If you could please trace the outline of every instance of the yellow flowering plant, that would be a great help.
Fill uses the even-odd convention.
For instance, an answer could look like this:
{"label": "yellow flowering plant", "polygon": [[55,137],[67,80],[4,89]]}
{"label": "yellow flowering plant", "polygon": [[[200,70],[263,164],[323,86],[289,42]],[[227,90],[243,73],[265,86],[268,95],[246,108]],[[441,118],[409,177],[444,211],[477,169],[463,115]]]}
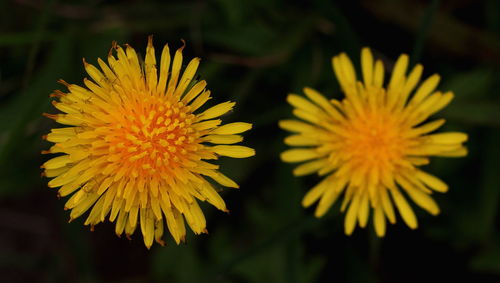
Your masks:
{"label": "yellow flowering plant", "polygon": [[291,93],[286,100],[294,107],[293,114],[300,119],[284,120],[279,123],[281,128],[293,133],[284,140],[287,145],[297,147],[281,153],[281,159],[286,162],[301,163],[293,172],[296,177],[315,173],[325,178],[307,193],[301,203],[306,208],[319,201],[314,215],[321,218],[338,199],[343,198],[340,210],[345,213],[345,233],[350,235],[356,226],[366,227],[371,210],[376,235],[385,236],[387,219],[391,224],[396,222],[395,206],[406,224],[414,230],[417,226],[417,219],[407,199],[411,199],[416,205],[434,215],[439,214],[439,207],[431,196],[435,192],[445,193],[449,188],[442,180],[418,168],[429,163],[431,156],[448,157],[461,157],[466,155],[467,151],[463,144],[467,139],[467,135],[459,132],[432,133],[445,123],[444,119],[425,121],[449,104],[454,93],[435,91],[440,79],[439,75],[432,75],[419,85],[423,69],[419,63],[407,74],[409,59],[404,53],[396,62],[388,85],[384,87],[384,66],[380,60],[375,60],[369,48],[363,48],[361,55],[361,68],[363,81],[358,80],[352,63],[345,52],[332,58],[333,69],[345,96],[344,100],[329,99],[312,88],[304,88],[305,97]]}
{"label": "yellow flowering plant", "polygon": [[152,244],[154,239],[161,244],[165,224],[177,244],[184,241],[186,233],[184,219],[195,234],[206,233],[206,221],[197,201],[206,201],[220,210],[227,212],[226,204],[217,191],[215,184],[232,188],[239,188],[237,184],[219,171],[219,166],[208,161],[224,156],[236,158],[246,158],[256,154],[253,149],[235,144],[244,140],[240,134],[252,128],[250,123],[236,122],[223,125],[220,117],[233,109],[235,102],[224,102],[202,111],[198,110],[212,97],[205,80],[197,81],[193,79],[200,62],[199,58],[192,58],[181,75],[183,46],[177,50],[172,61],[168,44],[162,49],[160,65],[156,64],[155,50],[150,36],[147,46],[145,60],[141,62],[135,50],[130,45],[123,48],[115,44],[108,57],[108,62],[98,59],[99,69],[84,61],[85,70],[92,79],[84,79],[84,87],[62,81],[68,89],[67,94],[57,90],[52,96],[58,98],[52,104],[63,113],[45,115],[66,127],[52,129],[45,138],[54,144],[46,153],[59,154],[43,164],[44,175],[50,178],[49,187],[59,188],[58,195],[64,197],[72,194],[64,208],[71,210],[70,217],[72,221],[90,209],[85,225],[93,226],[108,219],[116,224],[116,235],[131,235],[139,226],[148,249]]}

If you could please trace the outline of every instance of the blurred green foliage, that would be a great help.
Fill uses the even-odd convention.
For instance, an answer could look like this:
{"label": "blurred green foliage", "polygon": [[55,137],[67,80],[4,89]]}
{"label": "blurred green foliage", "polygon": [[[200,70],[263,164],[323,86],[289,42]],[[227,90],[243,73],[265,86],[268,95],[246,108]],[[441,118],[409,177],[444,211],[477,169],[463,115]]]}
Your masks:
{"label": "blurred green foliage", "polygon": [[[336,1],[232,0],[200,1],[98,1],[13,0],[0,2],[0,276],[4,282],[236,282],[414,282],[444,279],[448,281],[459,279],[498,282],[500,278],[500,228],[498,207],[500,199],[500,80],[500,3],[495,0],[398,1],[394,0]],[[107,56],[112,41],[130,44],[143,55],[149,34],[153,34],[157,50],[167,42],[176,49],[186,39],[185,57],[202,57],[199,77],[206,79],[216,102],[235,100],[237,108],[225,121],[251,121],[255,128],[246,135],[245,143],[257,149],[257,156],[247,160],[221,160],[223,172],[237,180],[242,189],[222,191],[231,213],[227,215],[204,205],[210,235],[195,236],[189,234],[187,244],[178,247],[169,239],[166,246],[146,250],[138,233],[130,240],[115,237],[112,223],[100,224],[93,233],[82,225],[82,218],[67,225],[68,213],[62,209],[64,204],[40,177],[39,167],[47,157],[38,153],[50,145],[39,138],[55,124],[41,116],[42,112],[53,112],[48,95],[55,89],[64,89],[55,82],[61,78],[72,83],[81,83],[85,75],[81,61],[84,56],[91,63]],[[420,228],[412,232],[401,223],[389,227],[385,239],[377,239],[371,228],[356,231],[352,237],[343,236],[343,217],[335,205],[323,219],[313,219],[311,211],[300,208],[301,196],[320,179],[314,176],[298,179],[292,177],[291,167],[278,161],[279,152],[285,149],[281,139],[286,135],[277,127],[277,120],[291,116],[291,109],[284,101],[288,92],[300,92],[303,86],[315,87],[330,97],[342,97],[329,63],[332,56],[345,50],[357,65],[361,46],[370,46],[390,71],[398,55],[404,53],[413,54],[412,62],[423,62],[426,76],[438,72],[442,77],[440,89],[454,91],[456,98],[450,106],[439,114],[448,120],[447,128],[465,131],[470,135],[469,156],[463,159],[435,159],[427,169],[450,184],[450,193],[435,196],[443,211],[438,217],[431,217],[418,209]]]}

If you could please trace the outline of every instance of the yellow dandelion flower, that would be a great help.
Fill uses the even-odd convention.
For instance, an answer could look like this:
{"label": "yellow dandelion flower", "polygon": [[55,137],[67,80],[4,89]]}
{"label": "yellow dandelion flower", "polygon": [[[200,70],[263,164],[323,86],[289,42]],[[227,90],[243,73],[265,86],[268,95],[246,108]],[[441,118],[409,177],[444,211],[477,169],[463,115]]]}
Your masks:
{"label": "yellow dandelion flower", "polygon": [[84,61],[85,70],[93,80],[83,79],[86,88],[62,81],[68,88],[68,94],[57,91],[51,96],[59,98],[52,103],[63,114],[45,115],[68,127],[52,129],[45,139],[55,144],[46,153],[61,153],[58,157],[52,158],[43,164],[44,175],[53,179],[48,182],[48,187],[59,187],[58,194],[62,197],[72,194],[64,207],[71,210],[70,219],[74,219],[91,209],[85,225],[93,226],[104,221],[108,215],[111,222],[116,221],[116,235],[124,233],[129,237],[139,225],[146,247],[151,247],[154,238],[161,245],[165,222],[176,244],[184,241],[186,233],[184,219],[195,234],[206,233],[206,222],[197,200],[206,201],[222,211],[227,211],[225,203],[207,177],[224,187],[239,188],[235,182],[218,171],[219,166],[205,160],[216,160],[220,156],[243,158],[255,155],[253,149],[233,144],[242,141],[241,133],[250,129],[252,124],[240,122],[221,125],[220,116],[232,110],[235,102],[220,103],[199,113],[195,113],[211,96],[204,80],[198,81],[193,80],[200,61],[199,57],[192,59],[181,75],[183,46],[177,50],[172,61],[168,45],[163,48],[160,65],[156,64],[154,47],[150,36],[143,63],[132,47],[113,45],[116,57],[110,52],[107,64],[98,58],[99,69]]}
{"label": "yellow dandelion flower", "polygon": [[397,61],[387,87],[383,87],[384,67],[380,60],[374,61],[370,48],[364,48],[361,53],[363,83],[357,80],[354,67],[347,55],[343,53],[332,58],[332,65],[345,97],[342,101],[326,99],[322,94],[310,88],[303,88],[307,98],[291,93],[286,100],[294,107],[293,114],[302,120],[280,120],[280,127],[295,134],[284,139],[287,145],[301,147],[284,151],[280,156],[284,162],[305,162],[294,169],[294,175],[299,176],[315,173],[326,177],[309,191],[302,200],[302,206],[307,207],[319,200],[315,213],[316,217],[322,217],[338,198],[343,194],[341,211],[346,213],[344,226],[346,235],[350,235],[356,226],[365,227],[371,210],[373,214],[373,223],[377,235],[382,237],[386,230],[386,218],[393,225],[396,221],[394,204],[405,223],[412,229],[417,228],[417,219],[407,200],[408,196],[418,206],[434,215],[439,213],[439,207],[430,195],[435,191],[443,193],[448,190],[447,185],[438,178],[423,171],[418,167],[429,163],[429,156],[454,157],[466,156],[467,152],[463,144],[467,139],[467,135],[459,132],[431,133],[444,124],[444,118],[424,123],[429,117],[449,104],[453,97],[453,92],[442,93],[435,90],[440,79],[439,75],[432,75],[416,88],[424,68],[417,64],[407,76],[408,56],[403,54]]}

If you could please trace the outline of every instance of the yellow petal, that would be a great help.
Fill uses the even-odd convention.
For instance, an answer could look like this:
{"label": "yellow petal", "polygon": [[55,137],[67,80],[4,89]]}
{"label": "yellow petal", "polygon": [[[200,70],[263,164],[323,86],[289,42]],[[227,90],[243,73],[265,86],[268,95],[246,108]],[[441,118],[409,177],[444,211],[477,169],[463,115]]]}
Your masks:
{"label": "yellow petal", "polygon": [[157,83],[157,78],[156,59],[155,52],[152,40],[152,36],[148,36],[148,42],[146,50],[145,62],[144,71],[147,84],[150,91],[156,91]]}
{"label": "yellow petal", "polygon": [[91,226],[98,224],[100,221],[100,216],[102,212],[103,206],[105,200],[102,196],[93,206],[91,211],[89,215],[86,220],[85,219],[84,225],[93,225]]}
{"label": "yellow petal", "polygon": [[384,215],[383,210],[381,207],[377,207],[376,209],[375,207],[374,218],[374,225],[376,233],[378,237],[383,237],[385,234],[386,227],[386,223]]}
{"label": "yellow petal", "polygon": [[122,209],[124,205],[124,201],[123,199],[119,197],[115,197],[113,201],[113,202],[109,219],[110,222],[116,221],[115,220],[117,216],[120,211],[124,211],[124,209]]}
{"label": "yellow petal", "polygon": [[437,215],[439,212],[439,208],[433,199],[429,195],[418,188],[414,187],[413,185],[403,178],[399,177],[397,181],[403,188],[414,202],[419,206],[427,211],[433,215]]}
{"label": "yellow petal", "polygon": [[115,81],[117,78],[115,74],[109,67],[102,59],[98,58],[98,63],[105,75],[110,81]]}
{"label": "yellow petal", "polygon": [[[65,185],[72,182],[76,180],[78,176],[71,176],[66,173],[66,174],[59,175],[59,176],[49,181],[48,186],[52,188],[53,188]],[[80,184],[82,183],[78,182],[76,183]]]}
{"label": "yellow petal", "polygon": [[308,146],[321,145],[321,142],[317,139],[314,138],[301,135],[292,135],[290,136],[289,136],[284,139],[284,143],[291,146]]}
{"label": "yellow petal", "polygon": [[323,216],[338,198],[339,194],[335,189],[330,188],[326,187],[325,190],[324,194],[323,194],[315,211],[315,217],[319,218]]}
{"label": "yellow petal", "polygon": [[416,229],[418,224],[417,225],[417,220],[415,215],[412,209],[404,197],[399,191],[398,189],[394,189],[389,191],[391,192],[391,193],[395,203],[405,223],[412,229]]}
{"label": "yellow petal", "polygon": [[94,66],[90,64],[89,64],[84,60],[83,59],[85,69],[86,71],[93,80],[102,87],[109,87],[107,78]]}
{"label": "yellow petal", "polygon": [[225,102],[214,106],[210,108],[198,115],[198,119],[201,120],[207,120],[215,118],[225,114],[229,111],[233,109],[235,102]]}
{"label": "yellow petal", "polygon": [[407,70],[409,59],[408,55],[404,54],[402,54],[398,59],[395,64],[389,84],[389,89],[391,89],[397,86],[402,79],[404,79],[405,74]]}
{"label": "yellow petal", "polygon": [[409,190],[408,193],[409,195],[417,205],[429,212],[430,214],[435,215],[439,214],[440,210],[436,202],[426,193],[422,191],[414,189],[415,190]]}
{"label": "yellow petal", "polygon": [[298,95],[294,94],[289,94],[287,98],[287,101],[293,106],[298,109],[301,109],[309,113],[314,114],[322,113],[322,110],[306,99]]}
{"label": "yellow petal", "polygon": [[160,73],[159,80],[157,86],[157,93],[162,94],[164,94],[166,89],[166,83],[168,78],[170,66],[171,57],[170,56],[170,51],[167,43],[163,48],[162,52],[160,64]]}
{"label": "yellow petal", "polygon": [[161,245],[164,246],[165,244],[163,240],[162,242],[162,238],[164,230],[163,220],[159,220],[155,221],[155,229],[154,233],[155,235],[155,241]]}
{"label": "yellow petal", "polygon": [[205,88],[207,84],[206,81],[202,80],[195,84],[186,94],[182,99],[182,101],[184,104],[188,104],[193,99],[199,95]]}
{"label": "yellow petal", "polygon": [[110,186],[113,182],[113,177],[109,177],[105,179],[104,179],[100,185],[99,186],[97,192],[98,195],[100,195],[106,191]]}
{"label": "yellow petal", "polygon": [[176,50],[173,61],[172,65],[172,69],[168,83],[167,91],[175,89],[177,85],[182,65],[183,58],[182,51],[184,47],[183,45],[182,47]]}
{"label": "yellow petal", "polygon": [[197,123],[192,125],[193,127],[194,128],[199,131],[208,130],[214,128],[216,128],[222,121],[219,119],[214,119],[216,120],[211,120],[200,122]]}
{"label": "yellow petal", "polygon": [[189,106],[190,106],[192,112],[196,111],[196,110],[204,104],[211,98],[210,95],[211,92],[207,90],[205,90],[198,96],[196,98]]}
{"label": "yellow petal", "polygon": [[[315,211],[315,216],[319,218],[323,216],[333,204],[342,192],[346,185],[349,179],[342,177],[337,177],[332,175],[332,176],[327,178],[325,182],[320,183],[320,185],[325,186],[325,192],[318,205]],[[311,191],[311,196],[306,195],[303,201],[303,205],[308,201],[314,200],[315,195]],[[310,198],[312,199],[305,199]]]}
{"label": "yellow petal", "polygon": [[382,62],[379,60],[377,60],[375,64],[374,71],[374,80],[373,82],[376,87],[382,87],[384,79],[384,68]]}
{"label": "yellow petal", "polygon": [[204,215],[197,202],[193,200],[193,202],[189,204],[189,208],[188,213],[183,214],[185,215],[186,221],[192,230],[195,234],[198,234],[206,232],[206,221]]}
{"label": "yellow petal", "polygon": [[327,188],[330,183],[330,182],[329,178],[325,178],[325,179],[308,191],[302,200],[302,204],[304,207],[308,207],[318,200]]}
{"label": "yellow petal", "polygon": [[395,222],[395,215],[393,210],[391,201],[389,195],[387,191],[389,189],[395,189],[396,185],[394,179],[394,175],[384,171],[381,175],[381,179],[383,186],[379,186],[377,190],[379,193],[379,198],[382,202],[383,207],[384,211],[387,215],[387,217],[393,225]]}
{"label": "yellow petal", "polygon": [[95,194],[85,194],[78,203],[71,211],[70,216],[71,219],[74,219],[80,216],[84,213],[96,202],[99,197],[99,195]]}
{"label": "yellow petal", "polygon": [[204,137],[203,136],[203,140],[214,144],[232,144],[240,142],[243,140],[243,137],[239,135],[208,135]]}
{"label": "yellow petal", "polygon": [[[129,212],[128,224],[130,225],[130,228],[134,228],[136,227],[139,214],[139,207],[137,206],[132,206]],[[126,229],[127,231],[127,228]]]}
{"label": "yellow petal", "polygon": [[334,119],[338,120],[342,120],[343,118],[339,111],[333,107],[333,106],[329,100],[327,99],[321,94],[315,90],[311,88],[305,87],[303,90],[307,97],[319,106],[324,110]]}
{"label": "yellow petal", "polygon": [[103,207],[101,211],[100,221],[103,222],[104,222],[105,218],[112,208],[112,206],[114,199],[116,195],[116,186],[112,186],[111,188],[106,191],[102,197],[104,200]]}
{"label": "yellow petal", "polygon": [[306,132],[314,132],[318,129],[317,128],[309,124],[295,120],[283,120],[279,121],[279,123],[280,128],[287,130],[291,132],[299,132],[297,133]]}
{"label": "yellow petal", "polygon": [[134,48],[133,48],[129,45],[127,45],[126,48],[127,61],[129,62],[131,69],[130,71],[132,76],[134,80],[139,79],[140,79],[141,75],[141,68],[137,54]]}
{"label": "yellow petal", "polygon": [[211,184],[205,181],[199,187],[199,193],[204,196],[209,203],[213,205],[220,210],[225,211],[227,211],[226,206],[224,201],[217,191],[213,188]]}
{"label": "yellow petal", "polygon": [[431,143],[440,144],[457,144],[465,142],[468,138],[467,134],[459,132],[449,132],[445,133],[441,133],[429,135],[427,137],[430,141]]}
{"label": "yellow petal", "polygon": [[50,178],[55,177],[59,175],[63,174],[69,170],[69,167],[65,166],[67,167],[62,167],[55,169],[48,169],[44,170],[44,174],[45,176]]}
{"label": "yellow petal", "polygon": [[291,149],[284,152],[280,155],[282,160],[286,162],[301,162],[320,157],[320,154],[314,149]]}
{"label": "yellow petal", "polygon": [[368,220],[370,207],[369,206],[369,201],[368,192],[364,192],[360,197],[360,200],[358,212],[358,216],[359,226],[363,228],[366,227],[367,222]]}
{"label": "yellow petal", "polygon": [[151,208],[153,212],[153,213],[157,220],[161,220],[162,218],[161,208],[160,205],[160,201],[159,199],[155,197],[151,197]]}
{"label": "yellow petal", "polygon": [[467,155],[468,153],[468,152],[467,148],[463,147],[460,147],[460,148],[450,151],[446,151],[435,154],[435,156],[450,157],[463,157]]}
{"label": "yellow petal", "polygon": [[358,213],[359,205],[361,200],[361,196],[358,194],[356,194],[351,202],[346,215],[345,218],[344,222],[345,234],[347,235],[351,235],[354,230],[356,223]]}
{"label": "yellow petal", "polygon": [[356,83],[356,75],[354,67],[349,57],[345,53],[341,53],[339,56],[341,67],[343,74],[344,79],[347,86]]}
{"label": "yellow petal", "polygon": [[410,102],[412,104],[417,104],[421,102],[429,95],[434,91],[438,84],[440,80],[440,76],[436,74],[434,75],[433,75],[423,82],[413,97]]}
{"label": "yellow petal", "polygon": [[185,91],[188,86],[191,82],[195,75],[198,68],[200,62],[200,58],[193,58],[189,63],[184,72],[180,80],[179,84],[174,93],[174,96],[180,97]]}
{"label": "yellow petal", "polygon": [[338,56],[334,56],[331,61],[333,70],[334,70],[335,76],[336,76],[340,86],[342,90],[346,89],[347,85],[346,84],[346,80],[344,76],[341,64],[340,57]]}
{"label": "yellow petal", "polygon": [[210,132],[213,134],[222,135],[229,135],[242,133],[251,129],[253,124],[241,122],[233,122],[235,123],[231,123],[220,126]]}
{"label": "yellow petal", "polygon": [[425,124],[416,128],[410,130],[405,136],[410,137],[414,137],[426,134],[431,132],[437,129],[442,126],[445,122],[445,119],[440,119],[433,121]]}
{"label": "yellow petal", "polygon": [[122,234],[128,219],[128,214],[126,213],[122,210],[120,210],[116,222],[115,229],[115,233],[119,236]]}
{"label": "yellow petal", "polygon": [[255,150],[251,148],[243,146],[229,145],[217,145],[217,146],[210,147],[212,151],[219,155],[231,157],[236,158],[243,158],[250,157],[255,155]]}
{"label": "yellow petal", "polygon": [[419,64],[417,64],[410,73],[407,80],[406,80],[401,96],[402,96],[401,103],[401,105],[405,103],[409,95],[413,90],[420,80],[423,70],[423,66]]}
{"label": "yellow petal", "polygon": [[435,113],[436,113],[445,107],[453,100],[454,96],[455,95],[451,92],[446,92],[445,94],[441,96],[439,100],[430,107],[427,110],[425,114],[427,114],[427,117]]}
{"label": "yellow petal", "polygon": [[148,249],[150,248],[153,242],[155,232],[154,229],[154,224],[155,220],[154,220],[152,211],[148,208],[141,208],[140,211],[140,225],[145,245]]}
{"label": "yellow petal", "polygon": [[230,179],[230,178],[223,174],[218,171],[214,171],[214,174],[208,175],[218,183],[226,187],[237,188],[239,188],[238,184],[234,181]]}
{"label": "yellow petal", "polygon": [[372,85],[373,79],[373,74],[374,68],[373,57],[371,52],[369,48],[366,47],[362,49],[361,54],[361,60],[362,72],[365,85],[366,86],[368,86]]}
{"label": "yellow petal", "polygon": [[51,159],[46,162],[42,165],[43,168],[48,169],[55,169],[60,168],[65,166],[69,163],[71,162],[70,155],[62,155],[64,156],[59,156]]}
{"label": "yellow petal", "polygon": [[301,109],[295,109],[292,111],[295,116],[305,121],[309,122],[313,124],[320,125],[325,121],[325,116],[311,114],[310,112],[305,111]]}
{"label": "yellow petal", "polygon": [[326,165],[328,161],[327,159],[318,159],[320,160],[316,160],[302,164],[295,168],[293,172],[294,176],[302,176],[310,174],[316,172]]}
{"label": "yellow petal", "polygon": [[423,171],[417,170],[415,173],[415,177],[421,181],[426,185],[432,189],[438,192],[443,192],[443,193],[448,191],[448,186],[442,181],[438,178]]}

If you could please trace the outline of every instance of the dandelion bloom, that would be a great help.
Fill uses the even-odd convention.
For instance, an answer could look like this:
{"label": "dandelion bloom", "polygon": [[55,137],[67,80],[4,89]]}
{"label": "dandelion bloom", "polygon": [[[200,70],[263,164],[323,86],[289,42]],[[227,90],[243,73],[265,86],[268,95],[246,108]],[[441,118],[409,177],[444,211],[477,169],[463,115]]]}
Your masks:
{"label": "dandelion bloom", "polygon": [[107,64],[98,58],[100,70],[84,61],[85,70],[93,80],[83,79],[86,88],[60,81],[69,89],[68,94],[57,91],[51,96],[59,98],[52,103],[62,114],[45,114],[57,122],[69,127],[52,129],[45,139],[55,144],[46,153],[61,154],[42,164],[46,177],[55,177],[48,183],[49,187],[59,187],[58,194],[63,197],[73,193],[64,207],[71,210],[70,219],[74,219],[91,209],[85,225],[93,226],[104,221],[108,215],[111,222],[116,221],[116,235],[124,233],[129,237],[139,225],[146,247],[151,247],[154,238],[161,245],[165,222],[176,243],[184,241],[186,233],[184,219],[195,234],[206,233],[206,221],[196,199],[206,201],[223,211],[227,211],[226,206],[211,182],[227,187],[238,188],[237,184],[219,171],[219,166],[204,160],[216,160],[220,156],[243,158],[254,155],[254,149],[233,144],[243,141],[240,133],[250,130],[251,124],[239,122],[222,125],[218,117],[233,109],[235,102],[225,102],[195,113],[211,97],[204,80],[199,81],[193,80],[200,61],[198,57],[191,60],[181,75],[183,46],[176,51],[172,63],[168,44],[163,49],[158,73],[151,36],[148,42],[144,63],[140,60],[132,47],[113,45],[116,57],[110,52]]}
{"label": "dandelion bloom", "polygon": [[417,219],[406,198],[435,216],[440,209],[430,195],[434,192],[446,192],[449,187],[442,181],[418,168],[429,163],[429,156],[454,157],[466,156],[467,152],[463,144],[467,139],[467,135],[459,132],[432,133],[445,123],[444,118],[425,123],[429,117],[449,104],[453,97],[453,92],[442,93],[435,90],[440,79],[439,75],[433,75],[417,86],[424,68],[417,64],[407,76],[408,56],[403,54],[397,61],[387,87],[383,87],[384,67],[380,60],[374,61],[371,51],[365,47],[361,53],[363,83],[357,80],[355,70],[349,58],[343,53],[332,58],[333,68],[345,97],[342,101],[326,99],[323,95],[310,88],[303,89],[307,98],[291,93],[286,100],[294,107],[293,114],[304,121],[292,120],[280,121],[280,127],[294,133],[284,140],[287,145],[301,147],[283,152],[280,157],[286,162],[306,162],[295,168],[294,175],[300,176],[315,173],[326,177],[309,191],[302,200],[302,206],[307,207],[319,200],[315,213],[316,217],[322,217],[343,193],[341,211],[346,213],[344,226],[346,235],[351,235],[357,223],[362,227],[366,226],[371,211],[373,211],[373,223],[377,236],[384,236],[386,228],[386,219],[393,225],[396,221],[394,204],[406,224],[414,230],[417,226]]}

